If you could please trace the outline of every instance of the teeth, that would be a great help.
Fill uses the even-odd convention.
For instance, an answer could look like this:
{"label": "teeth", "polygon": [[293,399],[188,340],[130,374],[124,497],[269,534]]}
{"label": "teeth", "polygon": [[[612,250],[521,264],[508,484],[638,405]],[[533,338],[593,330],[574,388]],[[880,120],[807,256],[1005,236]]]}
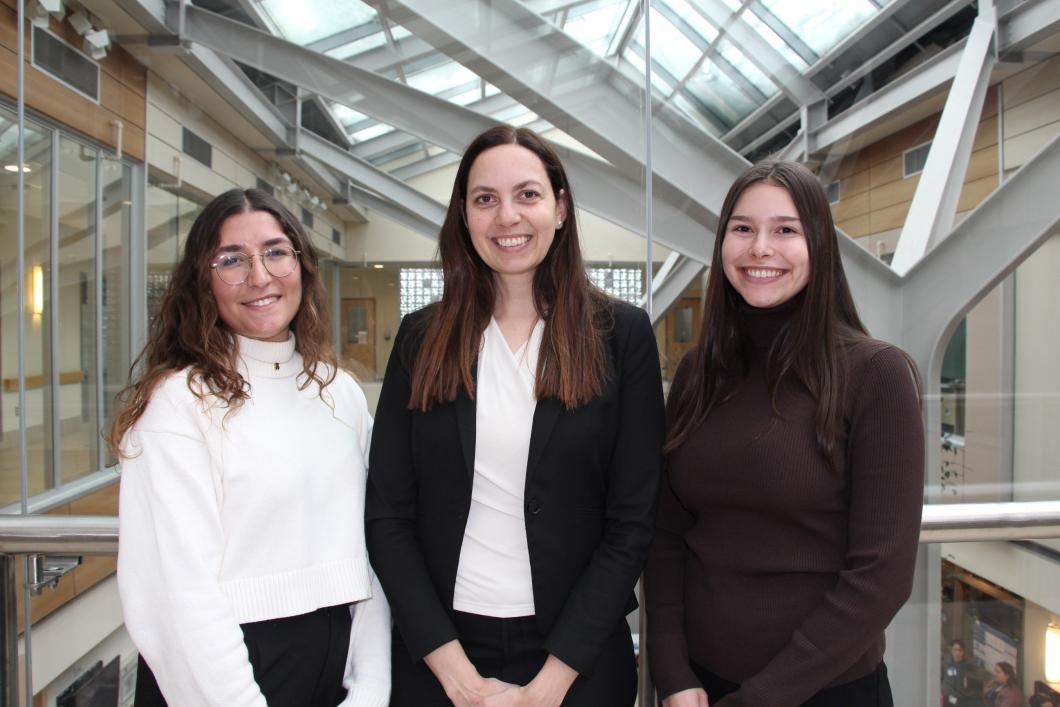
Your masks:
{"label": "teeth", "polygon": [[530,236],[521,236],[502,238],[496,239],[496,242],[502,247],[516,247],[522,245],[530,240]]}
{"label": "teeth", "polygon": [[246,303],[248,306],[257,307],[261,307],[266,306],[278,300],[278,296],[270,296]]}
{"label": "teeth", "polygon": [[747,269],[746,271],[749,276],[753,278],[759,278],[763,279],[777,277],[783,274],[783,270],[767,269]]}

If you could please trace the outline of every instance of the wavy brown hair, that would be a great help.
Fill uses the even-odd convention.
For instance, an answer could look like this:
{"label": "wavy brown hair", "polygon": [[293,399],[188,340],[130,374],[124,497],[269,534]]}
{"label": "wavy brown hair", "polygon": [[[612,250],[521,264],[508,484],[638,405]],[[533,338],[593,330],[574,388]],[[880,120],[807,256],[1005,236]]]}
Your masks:
{"label": "wavy brown hair", "polygon": [[[335,378],[337,363],[330,341],[330,330],[316,252],[298,220],[275,198],[260,189],[234,189],[219,195],[204,208],[191,227],[180,262],[176,265],[157,314],[151,324],[148,342],[131,367],[130,382],[117,397],[121,406],[107,438],[110,448],[120,455],[122,438],[143,414],[157,385],[170,373],[187,369],[187,388],[200,399],[210,395],[222,400],[230,412],[238,408],[249,396],[248,385],[238,371],[234,335],[220,317],[209,279],[216,276],[210,266],[216,250],[222,225],[230,217],[241,213],[262,211],[272,215],[300,255],[302,294],[301,303],[290,325],[296,337],[296,348],[303,358],[302,390],[315,381],[322,389]],[[328,364],[326,377],[317,372],[319,363]]]}
{"label": "wavy brown hair", "polygon": [[[663,451],[668,454],[680,446],[718,403],[726,399],[747,373],[744,301],[727,279],[722,269],[722,246],[735,204],[747,188],[762,182],[785,188],[791,196],[803,227],[809,258],[809,278],[796,309],[769,354],[768,381],[775,410],[779,385],[790,376],[802,384],[818,402],[815,422],[817,446],[834,471],[834,445],[842,420],[842,403],[848,382],[844,347],[869,338],[857,312],[842,266],[837,237],[828,201],[816,176],[802,165],[793,162],[765,161],[749,167],[734,183],[723,201],[709,275],[700,333],[696,346],[688,353],[687,374],[681,387],[671,389],[668,441]],[[916,369],[910,360],[910,367],[916,377]]]}
{"label": "wavy brown hair", "polygon": [[536,310],[545,322],[537,368],[535,398],[557,398],[569,409],[585,404],[601,391],[608,372],[603,337],[612,324],[612,299],[591,284],[585,270],[578,238],[575,203],[567,175],[555,151],[533,130],[503,125],[491,128],[474,139],[465,151],[456,176],[447,212],[439,237],[439,249],[444,281],[443,299],[428,310],[419,351],[412,369],[410,409],[427,411],[433,404],[453,401],[461,387],[474,398],[473,367],[481,346],[481,338],[495,307],[496,288],[493,271],[474,250],[464,213],[470,169],[480,154],[500,145],[518,145],[534,153],[542,162],[556,200],[566,200],[568,216],[558,230],[546,256],[534,273],[533,292]]}

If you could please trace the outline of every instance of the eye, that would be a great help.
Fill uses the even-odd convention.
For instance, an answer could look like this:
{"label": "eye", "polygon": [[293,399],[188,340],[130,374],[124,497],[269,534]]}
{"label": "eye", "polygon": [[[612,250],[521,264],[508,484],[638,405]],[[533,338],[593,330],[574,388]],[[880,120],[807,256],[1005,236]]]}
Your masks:
{"label": "eye", "polygon": [[490,194],[481,194],[476,196],[473,202],[477,205],[488,205],[494,201],[494,196]]}
{"label": "eye", "polygon": [[782,235],[792,236],[799,235],[799,232],[797,228],[790,226],[781,226],[779,229],[779,233]]}
{"label": "eye", "polygon": [[232,253],[230,254],[222,255],[215,263],[217,267],[225,269],[238,268],[248,261],[248,255],[241,253]]}
{"label": "eye", "polygon": [[284,247],[274,247],[267,249],[264,253],[264,258],[271,260],[280,260],[292,255],[292,249]]}
{"label": "eye", "polygon": [[525,200],[533,200],[537,199],[541,197],[541,193],[539,191],[531,189],[521,191],[520,196]]}
{"label": "eye", "polygon": [[729,230],[732,232],[738,234],[751,234],[751,228],[746,224],[739,223],[737,224],[731,224]]}

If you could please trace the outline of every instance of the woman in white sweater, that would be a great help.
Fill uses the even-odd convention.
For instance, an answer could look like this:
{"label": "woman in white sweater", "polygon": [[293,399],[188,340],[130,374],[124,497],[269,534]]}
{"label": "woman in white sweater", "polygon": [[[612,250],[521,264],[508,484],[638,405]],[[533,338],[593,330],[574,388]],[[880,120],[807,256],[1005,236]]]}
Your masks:
{"label": "woman in white sweater", "polygon": [[268,193],[256,189],[227,191],[208,205],[194,223],[140,360],[139,375],[129,386],[109,439],[122,457],[118,578],[126,625],[141,654],[136,691],[136,705],[251,707],[385,706],[389,698],[390,614],[367,558],[363,531],[365,477],[371,422],[361,388],[338,365],[329,344],[325,299],[313,247],[296,219]]}

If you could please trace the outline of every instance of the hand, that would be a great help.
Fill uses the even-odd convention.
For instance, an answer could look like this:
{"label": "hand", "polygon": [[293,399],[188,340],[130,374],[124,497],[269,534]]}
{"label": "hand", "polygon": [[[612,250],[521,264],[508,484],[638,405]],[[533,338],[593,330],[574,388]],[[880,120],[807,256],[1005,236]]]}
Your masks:
{"label": "hand", "polygon": [[425,656],[424,661],[440,682],[447,696],[455,707],[483,707],[485,699],[498,693],[510,690],[514,686],[495,679],[482,677],[467,657],[461,645],[456,639],[441,646]]}
{"label": "hand", "polygon": [[555,656],[549,655],[543,667],[530,683],[523,687],[518,687],[492,695],[483,701],[483,707],[559,707],[571,686],[578,676],[577,672]]}
{"label": "hand", "polygon": [[662,703],[664,707],[709,707],[709,701],[706,692],[701,688],[694,688],[680,691],[664,699]]}

